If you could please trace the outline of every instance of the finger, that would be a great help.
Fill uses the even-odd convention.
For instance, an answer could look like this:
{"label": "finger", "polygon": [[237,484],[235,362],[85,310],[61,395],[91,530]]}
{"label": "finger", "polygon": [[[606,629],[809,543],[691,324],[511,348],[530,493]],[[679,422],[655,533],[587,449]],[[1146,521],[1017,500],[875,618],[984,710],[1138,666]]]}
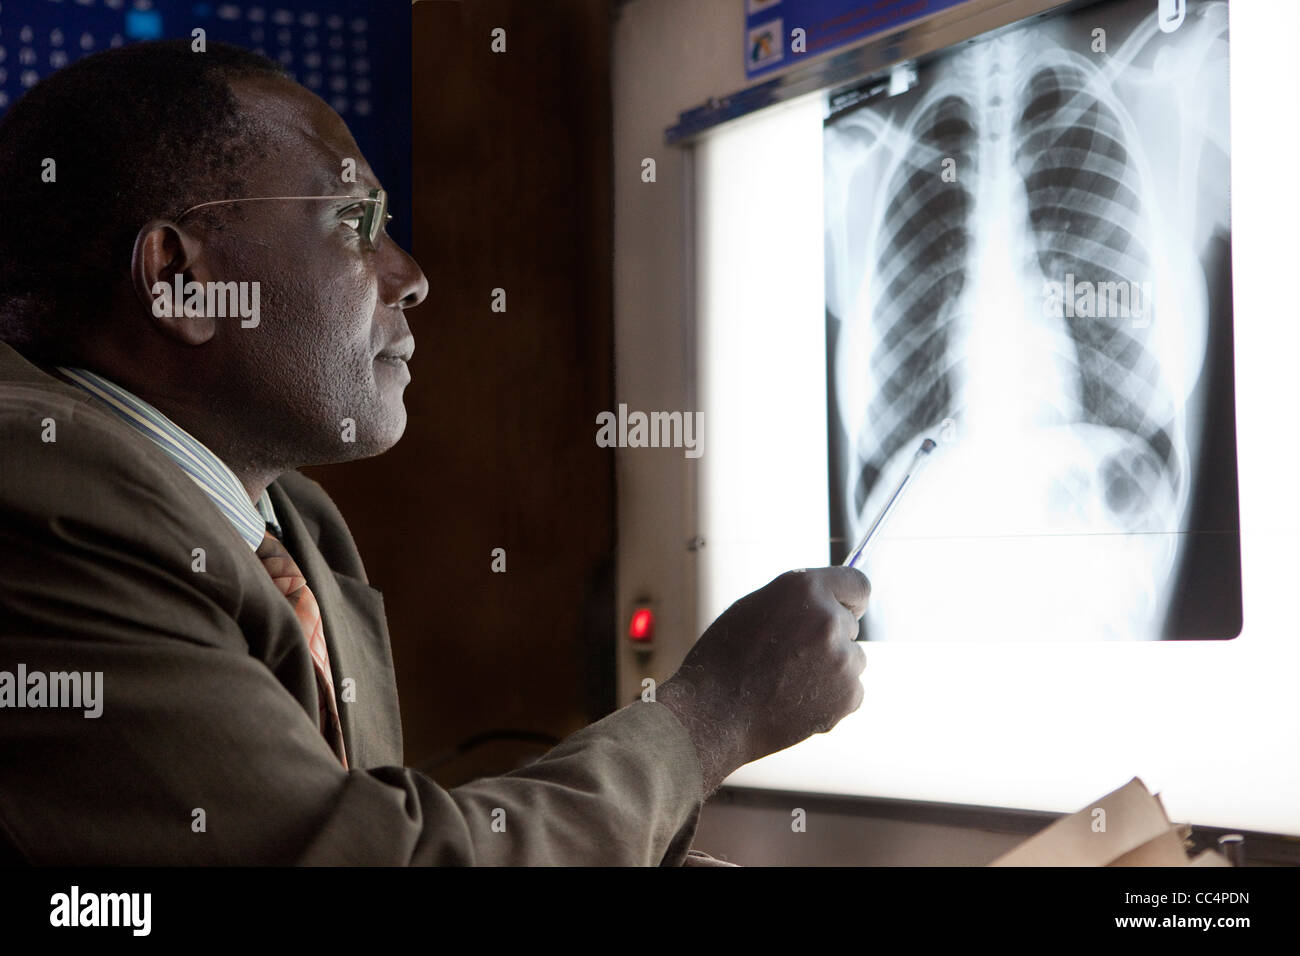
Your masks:
{"label": "finger", "polygon": [[843,605],[836,602],[832,608],[827,600],[828,610],[833,616],[834,622],[834,633],[837,641],[854,642],[859,634],[859,621],[858,616]]}
{"label": "finger", "polygon": [[[861,644],[854,641],[850,641],[849,663],[849,667],[852,673],[856,677],[860,677],[865,670],[867,663],[867,658]],[[853,637],[856,638],[857,634],[855,626]]]}
{"label": "finger", "polygon": [[856,712],[861,706],[865,698],[865,690],[859,681],[852,696],[849,709],[849,713]]}
{"label": "finger", "polygon": [[860,686],[862,682],[862,675],[866,667],[866,656],[859,643],[847,642],[847,648],[844,655],[841,659],[841,672],[844,676],[846,686]]}
{"label": "finger", "polygon": [[819,578],[829,589],[837,601],[851,611],[856,618],[861,618],[865,612],[870,592],[870,584],[865,574],[855,568],[840,566],[833,566],[818,570]]}

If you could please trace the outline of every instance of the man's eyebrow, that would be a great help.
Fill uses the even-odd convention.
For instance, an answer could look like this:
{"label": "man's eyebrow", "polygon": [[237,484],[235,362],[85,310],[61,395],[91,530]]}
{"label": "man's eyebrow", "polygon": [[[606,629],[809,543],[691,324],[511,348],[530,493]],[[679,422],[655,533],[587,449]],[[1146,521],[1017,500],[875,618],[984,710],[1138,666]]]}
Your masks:
{"label": "man's eyebrow", "polygon": [[313,180],[313,187],[320,190],[316,195],[343,195],[355,192],[358,198],[366,198],[371,189],[382,188],[376,177],[357,168],[355,172],[356,182],[341,182],[338,172],[323,173]]}

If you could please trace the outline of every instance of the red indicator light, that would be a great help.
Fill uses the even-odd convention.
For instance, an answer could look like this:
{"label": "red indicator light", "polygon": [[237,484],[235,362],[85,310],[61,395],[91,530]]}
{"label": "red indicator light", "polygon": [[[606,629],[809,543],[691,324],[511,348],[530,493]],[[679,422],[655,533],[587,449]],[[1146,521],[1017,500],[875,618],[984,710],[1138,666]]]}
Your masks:
{"label": "red indicator light", "polygon": [[639,607],[632,616],[629,628],[629,636],[632,641],[646,642],[653,639],[654,625],[654,618],[653,611],[646,607]]}

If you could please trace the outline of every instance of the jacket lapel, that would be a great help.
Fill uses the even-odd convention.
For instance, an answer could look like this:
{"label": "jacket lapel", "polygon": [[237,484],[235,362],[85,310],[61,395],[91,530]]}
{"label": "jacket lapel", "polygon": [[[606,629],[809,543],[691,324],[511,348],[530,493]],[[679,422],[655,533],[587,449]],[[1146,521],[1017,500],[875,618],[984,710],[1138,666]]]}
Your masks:
{"label": "jacket lapel", "polygon": [[305,576],[320,608],[350,768],[401,765],[403,759],[400,718],[394,670],[381,592],[359,579],[332,570],[317,544],[321,532],[297,508],[278,480],[268,487],[283,534],[284,543]]}

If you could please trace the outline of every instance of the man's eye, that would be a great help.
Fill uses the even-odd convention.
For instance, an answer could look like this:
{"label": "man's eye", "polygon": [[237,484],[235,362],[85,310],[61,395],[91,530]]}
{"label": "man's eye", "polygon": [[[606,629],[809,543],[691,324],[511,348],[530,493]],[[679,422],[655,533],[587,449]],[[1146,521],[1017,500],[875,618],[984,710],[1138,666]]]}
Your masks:
{"label": "man's eye", "polygon": [[340,214],[339,220],[346,224],[351,228],[359,232],[361,225],[364,220],[364,212],[359,206],[352,209],[346,210]]}

